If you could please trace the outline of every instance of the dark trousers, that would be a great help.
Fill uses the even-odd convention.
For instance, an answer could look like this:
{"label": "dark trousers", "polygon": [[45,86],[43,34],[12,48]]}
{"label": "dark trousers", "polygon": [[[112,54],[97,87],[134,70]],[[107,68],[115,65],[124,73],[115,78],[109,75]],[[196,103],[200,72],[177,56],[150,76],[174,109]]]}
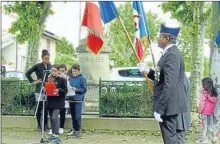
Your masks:
{"label": "dark trousers", "polygon": [[51,125],[52,133],[58,135],[59,133],[59,117],[58,117],[60,113],[60,109],[53,109],[49,108],[50,121]]}
{"label": "dark trousers", "polygon": [[[38,126],[41,126],[41,115],[44,113],[42,112],[43,106],[43,101],[40,101],[39,104],[36,115]],[[47,126],[48,120],[48,109],[46,107],[46,102],[44,102],[45,104],[44,119],[44,126]]]}
{"label": "dark trousers", "polygon": [[177,115],[174,115],[170,116],[162,116],[163,122],[161,123],[159,123],[163,139],[164,143],[165,144],[177,144]]}
{"label": "dark trousers", "polygon": [[80,131],[81,129],[81,121],[82,107],[82,103],[78,103],[70,102],[70,111],[72,119],[72,129],[76,131]]}
{"label": "dark trousers", "polygon": [[183,130],[177,130],[177,144],[185,144],[185,131]]}
{"label": "dark trousers", "polygon": [[66,108],[61,108],[60,111],[60,128],[64,128],[65,121],[66,117]]}

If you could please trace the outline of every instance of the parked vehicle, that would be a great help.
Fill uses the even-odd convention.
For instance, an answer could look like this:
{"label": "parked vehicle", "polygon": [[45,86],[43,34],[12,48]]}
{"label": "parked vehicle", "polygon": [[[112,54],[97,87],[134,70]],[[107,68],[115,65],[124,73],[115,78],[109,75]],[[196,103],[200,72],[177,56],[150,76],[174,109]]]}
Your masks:
{"label": "parked vehicle", "polygon": [[137,67],[121,67],[119,68],[113,68],[110,73],[110,80],[113,81],[141,81],[145,80],[145,79],[142,73],[140,73]]}
{"label": "parked vehicle", "polygon": [[[143,74],[139,72],[138,68],[136,67],[121,67],[119,68],[113,68],[110,73],[110,80],[113,81],[144,81],[145,79]],[[185,72],[188,78],[190,77],[190,72]]]}
{"label": "parked vehicle", "polygon": [[17,71],[7,71],[5,75],[5,78],[16,78],[20,80],[26,80],[26,78],[23,72]]}

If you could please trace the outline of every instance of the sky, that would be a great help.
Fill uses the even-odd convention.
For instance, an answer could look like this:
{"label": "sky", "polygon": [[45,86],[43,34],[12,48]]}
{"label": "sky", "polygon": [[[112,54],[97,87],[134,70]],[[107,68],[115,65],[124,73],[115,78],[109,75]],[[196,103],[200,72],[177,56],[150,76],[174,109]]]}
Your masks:
{"label": "sky", "polygon": [[[85,2],[65,2],[67,3],[61,2],[52,2],[52,8],[55,13],[54,15],[50,16],[47,20],[46,25],[46,29],[54,33],[58,36],[61,37],[65,37],[76,47],[78,46],[79,38],[79,33],[81,21],[80,18],[82,16],[84,9]],[[169,13],[163,13],[161,8],[157,6],[163,2],[143,2],[145,12],[150,11],[157,14],[159,19],[163,20],[167,26],[174,27],[178,27],[179,25],[178,21],[174,19],[171,19],[171,14]],[[155,56],[158,55],[159,51],[162,51],[156,46],[158,45],[154,44],[152,46],[155,53],[156,53]],[[204,52],[205,56],[209,56],[209,49],[207,45],[206,44]],[[119,5],[125,3],[123,2],[115,2],[116,7],[120,6]],[[85,33],[81,33],[82,35],[84,34],[85,36]],[[81,6],[81,11],[80,8],[80,4]]]}

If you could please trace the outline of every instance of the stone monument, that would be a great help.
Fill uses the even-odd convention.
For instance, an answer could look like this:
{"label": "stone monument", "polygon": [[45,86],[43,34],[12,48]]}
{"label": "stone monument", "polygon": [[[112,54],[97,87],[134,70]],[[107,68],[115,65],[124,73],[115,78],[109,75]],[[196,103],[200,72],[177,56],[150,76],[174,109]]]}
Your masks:
{"label": "stone monument", "polygon": [[110,71],[109,62],[110,64],[109,58],[109,54],[111,50],[107,43],[108,42],[104,42],[104,45],[101,51],[97,56],[95,55],[86,48],[86,38],[80,40],[79,46],[75,49],[78,54],[78,63],[80,64],[81,72],[86,78],[87,80],[87,93],[85,97],[85,104],[83,109],[83,113],[98,113],[99,109],[99,83],[101,77],[101,80],[109,80],[110,75]]}

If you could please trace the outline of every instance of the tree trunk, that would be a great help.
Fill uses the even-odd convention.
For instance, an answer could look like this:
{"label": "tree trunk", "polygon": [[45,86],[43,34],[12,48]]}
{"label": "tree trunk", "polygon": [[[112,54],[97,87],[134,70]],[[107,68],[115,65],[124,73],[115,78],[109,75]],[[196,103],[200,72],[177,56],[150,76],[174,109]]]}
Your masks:
{"label": "tree trunk", "polygon": [[194,16],[193,23],[194,27],[193,40],[192,56],[191,75],[190,79],[191,83],[191,105],[192,111],[196,111],[197,109],[200,92],[201,80],[203,77],[204,70],[203,72],[204,66],[204,56],[203,52],[204,46],[205,28],[205,21],[203,17],[204,11],[204,2],[196,2],[194,12]]}
{"label": "tree trunk", "polygon": [[42,34],[44,31],[44,24],[46,20],[46,19],[49,14],[51,7],[51,2],[45,2],[44,5],[43,13],[41,17],[39,19],[39,29],[36,30],[36,32],[31,31],[31,35],[28,41],[28,48],[27,55],[26,66],[25,71],[26,71],[35,64],[37,63],[39,51],[40,42],[40,38]]}
{"label": "tree trunk", "polygon": [[215,40],[218,33],[218,30],[220,30],[220,20],[218,18],[220,14],[218,12],[218,2],[212,2],[212,34],[211,38],[212,38],[210,46],[210,76],[212,79],[216,88],[217,88],[218,95],[220,96],[220,48],[217,48],[216,43],[215,45]]}

